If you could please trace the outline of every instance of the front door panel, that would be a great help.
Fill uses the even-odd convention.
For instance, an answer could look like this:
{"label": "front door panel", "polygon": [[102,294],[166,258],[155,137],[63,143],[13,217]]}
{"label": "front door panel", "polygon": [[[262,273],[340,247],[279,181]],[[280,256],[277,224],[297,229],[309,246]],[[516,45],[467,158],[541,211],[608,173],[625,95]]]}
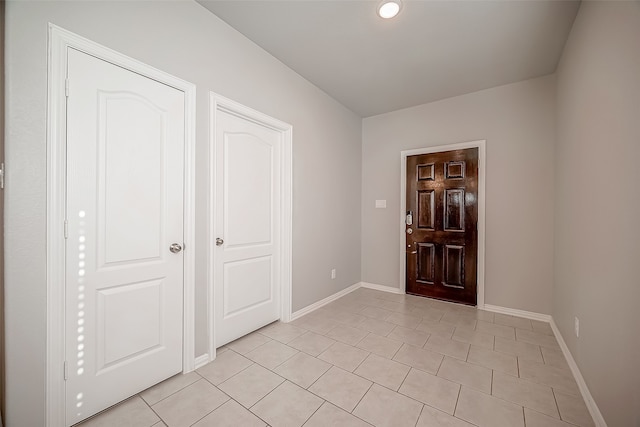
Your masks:
{"label": "front door panel", "polygon": [[67,204],[68,237],[66,247],[66,338],[67,380],[66,384],[67,424],[73,424],[181,371],[182,361],[183,254],[169,252],[170,243],[183,244],[184,95],[181,91],[71,48],[68,55]]}
{"label": "front door panel", "polygon": [[412,223],[406,225],[407,259],[406,289],[409,293],[469,304],[476,305],[477,271],[477,198],[478,148],[412,156],[407,158],[407,195],[407,214],[411,213]]}

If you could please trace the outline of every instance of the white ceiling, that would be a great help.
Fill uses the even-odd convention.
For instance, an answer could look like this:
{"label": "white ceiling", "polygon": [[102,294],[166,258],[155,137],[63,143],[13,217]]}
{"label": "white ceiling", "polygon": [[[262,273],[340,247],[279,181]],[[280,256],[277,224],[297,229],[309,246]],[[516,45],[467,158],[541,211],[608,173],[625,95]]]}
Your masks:
{"label": "white ceiling", "polygon": [[377,0],[197,0],[205,7],[291,68],[362,117],[366,117],[548,74],[554,72],[578,9],[580,2],[555,0],[450,1],[404,0],[400,14],[392,20],[383,20],[376,15]]}

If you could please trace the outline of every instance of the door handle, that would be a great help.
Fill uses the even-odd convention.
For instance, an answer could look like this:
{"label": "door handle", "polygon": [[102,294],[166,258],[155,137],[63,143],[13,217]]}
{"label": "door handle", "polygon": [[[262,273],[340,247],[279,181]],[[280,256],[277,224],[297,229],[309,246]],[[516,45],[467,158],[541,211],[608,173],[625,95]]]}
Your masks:
{"label": "door handle", "polygon": [[171,243],[169,250],[173,253],[178,253],[182,250],[182,246],[181,245],[177,243],[173,243],[172,245]]}
{"label": "door handle", "polygon": [[216,246],[221,246],[224,242],[225,241],[221,238],[216,238]]}

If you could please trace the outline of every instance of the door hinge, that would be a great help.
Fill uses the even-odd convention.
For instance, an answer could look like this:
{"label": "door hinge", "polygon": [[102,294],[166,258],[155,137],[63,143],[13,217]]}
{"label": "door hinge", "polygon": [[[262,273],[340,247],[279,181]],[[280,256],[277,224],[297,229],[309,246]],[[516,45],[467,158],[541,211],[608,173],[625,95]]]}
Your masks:
{"label": "door hinge", "polygon": [[68,239],[68,222],[66,219],[64,222],[64,238],[67,239]]}
{"label": "door hinge", "polygon": [[0,189],[4,189],[5,183],[5,167],[4,163],[0,163]]}
{"label": "door hinge", "polygon": [[65,382],[68,378],[67,363],[67,362],[63,362],[63,375]]}
{"label": "door hinge", "polygon": [[65,96],[68,97],[69,97],[69,79],[65,79]]}

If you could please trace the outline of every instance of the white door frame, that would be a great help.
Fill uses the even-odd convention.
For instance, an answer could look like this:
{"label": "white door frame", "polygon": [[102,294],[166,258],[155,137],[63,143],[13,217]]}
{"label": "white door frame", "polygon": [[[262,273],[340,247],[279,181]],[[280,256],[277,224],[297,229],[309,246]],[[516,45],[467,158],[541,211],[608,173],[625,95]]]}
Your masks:
{"label": "white door frame", "polygon": [[399,288],[402,293],[406,293],[406,228],[405,224],[406,210],[406,165],[407,157],[417,155],[456,150],[472,148],[478,148],[479,153],[478,166],[478,241],[477,264],[477,308],[484,308],[485,256],[485,207],[486,159],[486,140],[477,140],[475,141],[458,143],[401,151],[400,194],[400,209],[399,222],[400,226],[399,230],[400,238],[400,284]]}
{"label": "white door frame", "polygon": [[47,297],[46,378],[45,398],[46,402],[46,427],[65,427],[65,395],[64,372],[65,350],[64,314],[65,300],[65,239],[64,235],[66,214],[66,97],[67,52],[70,47],[178,89],[185,93],[185,150],[184,215],[184,246],[183,369],[185,373],[194,370],[194,307],[195,261],[195,113],[196,89],[194,85],[49,23],[48,68],[47,170],[47,272],[46,277]]}
{"label": "white door frame", "polygon": [[292,157],[292,126],[213,92],[210,92],[209,167],[208,245],[209,254],[208,277],[208,305],[207,309],[209,337],[209,351],[207,360],[198,359],[200,364],[215,359],[216,355],[214,315],[214,290],[215,222],[215,197],[216,181],[215,142],[217,119],[218,112],[225,112],[259,124],[279,132],[282,136],[281,159],[280,157],[281,177],[280,192],[281,196],[280,207],[281,214],[280,223],[280,266],[281,272],[280,295],[280,321],[287,322],[291,321],[292,273]]}

